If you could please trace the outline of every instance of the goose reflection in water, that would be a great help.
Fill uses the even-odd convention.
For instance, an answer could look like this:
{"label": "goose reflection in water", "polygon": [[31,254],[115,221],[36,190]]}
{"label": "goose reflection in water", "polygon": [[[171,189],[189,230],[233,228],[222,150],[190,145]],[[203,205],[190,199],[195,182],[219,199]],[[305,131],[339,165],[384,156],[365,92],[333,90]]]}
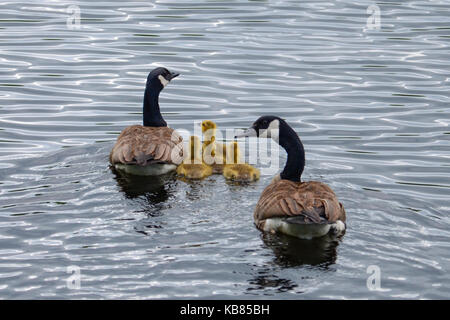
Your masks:
{"label": "goose reflection in water", "polygon": [[337,248],[339,244],[339,239],[331,235],[326,235],[322,237],[309,240],[304,240],[281,234],[261,233],[261,238],[265,246],[273,251],[274,255],[274,263],[284,268],[296,267],[306,265],[315,266],[322,269],[327,269],[334,264],[337,258]]}
{"label": "goose reflection in water", "polygon": [[210,199],[215,192],[220,192],[217,188],[217,176],[210,176],[204,179],[189,179],[181,176],[177,176],[176,180],[184,182],[182,184],[186,199],[190,201],[197,201],[203,199]]}
{"label": "goose reflection in water", "polygon": [[337,258],[337,248],[339,244],[339,239],[332,235],[328,235],[310,240],[304,240],[280,234],[263,233],[261,236],[264,246],[272,250],[273,254],[273,263],[266,264],[263,269],[258,265],[256,275],[252,278],[248,280],[250,287],[246,290],[248,294],[263,291],[268,295],[282,292],[295,291],[299,293],[303,292],[299,289],[302,285],[291,279],[281,278],[275,275],[280,266],[283,269],[309,266],[309,269],[314,268],[320,271],[334,271],[328,267],[335,263]]}
{"label": "goose reflection in water", "polygon": [[174,175],[170,173],[165,175],[155,176],[150,177],[146,176],[139,176],[126,174],[111,167],[114,177],[121,192],[123,192],[126,198],[135,201],[139,210],[137,211],[146,214],[145,218],[138,220],[133,230],[141,234],[148,235],[163,227],[158,218],[162,215],[162,212],[173,193],[173,185],[175,181]]}
{"label": "goose reflection in water", "polygon": [[156,204],[166,202],[170,196],[170,185],[175,181],[173,174],[169,174],[157,176],[150,176],[152,177],[144,176],[130,175],[119,171],[111,167],[112,172],[121,192],[123,192],[127,198],[132,199],[143,197],[147,199],[149,204]]}

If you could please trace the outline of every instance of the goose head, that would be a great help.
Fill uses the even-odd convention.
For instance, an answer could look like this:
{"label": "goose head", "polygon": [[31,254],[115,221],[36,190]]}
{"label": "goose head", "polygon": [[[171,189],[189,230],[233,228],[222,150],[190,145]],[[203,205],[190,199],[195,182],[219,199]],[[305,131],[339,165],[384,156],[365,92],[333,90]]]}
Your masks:
{"label": "goose head", "polygon": [[280,174],[280,178],[290,180],[295,182],[299,182],[305,165],[305,153],[303,145],[295,130],[287,124],[285,120],[276,116],[262,116],[255,121],[249,129],[243,131],[235,136],[235,138],[240,137],[254,137],[271,138],[287,151],[288,157],[286,164],[283,170]]}
{"label": "goose head", "polygon": [[271,138],[278,142],[280,124],[282,125],[284,124],[284,120],[278,117],[274,116],[266,115],[268,116],[262,116],[255,121],[250,128],[236,135],[235,138],[242,137],[250,137],[267,138]]}
{"label": "goose head", "polygon": [[143,111],[143,125],[151,127],[164,127],[168,125],[163,118],[160,112],[159,103],[159,95],[161,91],[171,80],[179,75],[178,73],[171,72],[165,68],[159,66],[150,72],[147,78],[146,86],[144,94]]}
{"label": "goose head", "polygon": [[171,72],[167,69],[163,67],[157,67],[150,72],[147,78],[147,82],[146,86],[154,89],[158,91],[160,91],[173,79],[178,76],[179,76],[179,73]]}

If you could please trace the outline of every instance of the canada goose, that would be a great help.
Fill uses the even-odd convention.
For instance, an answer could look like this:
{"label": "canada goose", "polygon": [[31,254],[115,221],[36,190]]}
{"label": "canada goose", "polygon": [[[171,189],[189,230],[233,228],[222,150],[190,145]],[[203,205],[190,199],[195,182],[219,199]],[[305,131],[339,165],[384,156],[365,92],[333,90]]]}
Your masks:
{"label": "canada goose", "polygon": [[205,163],[211,165],[213,169],[213,173],[217,173],[222,174],[226,160],[226,146],[221,143],[216,141],[216,136],[217,124],[210,120],[204,120],[201,125],[202,127],[203,141],[203,145],[202,147],[203,151],[203,155]]}
{"label": "canada goose", "polygon": [[159,103],[159,95],[162,90],[171,80],[180,74],[168,71],[166,68],[158,67],[150,72],[147,79],[143,103],[143,125],[133,125],[124,129],[119,136],[110,154],[110,162],[116,169],[125,171],[127,173],[138,175],[160,175],[175,170],[183,158],[182,147],[182,137],[174,130],[168,127],[160,112]]}
{"label": "canada goose", "polygon": [[241,158],[239,146],[237,141],[233,141],[227,147],[229,154],[227,154],[227,160],[223,170],[223,174],[225,178],[229,180],[242,181],[255,181],[259,179],[260,175],[260,171],[252,166],[248,164],[244,163],[240,163]]}
{"label": "canada goose", "polygon": [[344,208],[330,187],[323,183],[314,181],[302,182],[301,177],[305,163],[305,154],[302,142],[294,130],[281,118],[274,116],[262,116],[253,123],[252,127],[237,136],[251,136],[272,138],[284,148],[288,155],[286,164],[281,174],[270,183],[262,193],[254,211],[254,222],[261,231],[278,232],[305,239],[309,239],[322,236],[331,231],[336,234],[341,234],[345,229],[346,214]]}
{"label": "canada goose", "polygon": [[189,142],[189,148],[188,155],[183,162],[183,163],[178,166],[177,170],[177,174],[185,177],[189,179],[201,179],[211,175],[213,173],[211,167],[205,164],[202,160],[202,146],[199,137],[195,136],[191,136]]}

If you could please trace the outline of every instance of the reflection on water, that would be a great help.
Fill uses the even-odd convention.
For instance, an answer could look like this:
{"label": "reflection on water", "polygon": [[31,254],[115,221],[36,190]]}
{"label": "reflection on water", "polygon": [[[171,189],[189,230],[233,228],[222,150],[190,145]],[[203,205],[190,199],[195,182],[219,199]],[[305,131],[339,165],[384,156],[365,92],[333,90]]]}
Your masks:
{"label": "reflection on water", "polygon": [[165,202],[169,199],[170,193],[170,183],[174,182],[173,174],[169,174],[158,176],[141,176],[125,174],[119,170],[117,170],[113,167],[110,168],[119,187],[121,192],[125,194],[127,198],[131,199],[139,197],[144,197],[148,202],[149,206],[159,204],[157,203]]}
{"label": "reflection on water", "polygon": [[163,228],[163,223],[154,220],[155,217],[159,217],[163,215],[163,211],[167,204],[166,204],[173,195],[174,174],[171,173],[159,176],[140,176],[127,174],[110,166],[111,171],[121,191],[127,199],[135,199],[136,212],[147,215],[139,221],[134,228],[136,232],[147,236],[159,229]]}
{"label": "reflection on water", "polygon": [[[263,291],[267,296],[275,295],[278,293],[289,292],[295,290],[299,285],[295,282],[291,280],[277,277],[278,276],[274,276],[271,270],[260,270],[256,276],[248,281],[250,285],[247,289],[247,294],[253,294],[254,292]],[[303,293],[300,291],[296,291],[296,293]]]}
{"label": "reflection on water", "polygon": [[[269,296],[277,296],[277,294],[285,292],[290,292],[294,294],[300,294],[304,293],[303,287],[307,286],[307,279],[315,277],[303,275],[302,268],[315,275],[329,271],[334,272],[335,270],[329,267],[335,264],[337,257],[337,248],[341,239],[328,235],[317,239],[309,240],[302,240],[281,234],[261,233],[260,237],[264,245],[263,247],[270,249],[271,253],[266,255],[272,259],[262,267],[256,266],[251,267],[255,270],[253,277],[248,280],[249,286],[246,291],[252,295],[260,291]],[[285,270],[294,275],[297,273],[302,276],[296,280],[290,279],[277,274],[276,270]]]}
{"label": "reflection on water", "polygon": [[317,239],[307,240],[303,240],[292,237],[279,234],[263,233],[261,238],[265,245],[273,251],[274,257],[273,262],[281,267],[287,268],[296,267],[304,265],[316,266],[325,269],[329,266],[335,263],[337,255],[337,248],[339,244],[339,240],[329,234],[325,236]]}
{"label": "reflection on water", "polygon": [[[449,82],[450,66],[448,1],[387,1],[378,3],[381,15],[381,30],[367,30],[367,8],[374,1],[221,1],[188,1],[118,2],[77,1],[82,18],[79,30],[66,29],[67,3],[56,1],[3,2],[0,36],[0,298],[266,298],[449,298],[450,204]],[[288,120],[304,141],[306,153],[305,180],[319,180],[331,186],[347,209],[347,233],[342,239],[318,239],[310,242],[259,232],[253,225],[253,211],[260,194],[273,177],[264,174],[259,181],[247,184],[227,182],[218,174],[196,182],[180,180],[171,175],[152,179],[124,176],[108,167],[108,155],[117,136],[126,126],[142,123],[142,95],[148,70],[163,65],[182,74],[161,93],[160,108],[170,128],[192,130],[194,122],[212,118],[222,130],[247,127],[260,115],[274,113]],[[383,291],[369,291],[366,286],[367,266],[380,266]],[[79,291],[66,288],[66,266],[79,265],[83,279]],[[287,159],[282,150],[280,165]]]}

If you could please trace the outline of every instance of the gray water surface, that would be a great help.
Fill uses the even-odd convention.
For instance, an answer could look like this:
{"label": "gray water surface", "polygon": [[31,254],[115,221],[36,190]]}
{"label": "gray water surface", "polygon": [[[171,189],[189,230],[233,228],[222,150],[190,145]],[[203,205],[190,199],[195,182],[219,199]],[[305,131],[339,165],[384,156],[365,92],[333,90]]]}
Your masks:
{"label": "gray water surface", "polygon": [[[244,1],[57,1],[0,2],[0,298],[241,298],[248,299],[359,298],[448,298],[450,294],[449,214],[450,210],[450,93],[450,1]],[[247,127],[261,114],[275,114],[284,118],[297,130],[305,146],[307,165],[302,179],[322,181],[330,185],[346,208],[348,230],[342,239],[323,238],[309,242],[259,232],[253,225],[252,211],[264,187],[270,183],[271,175],[265,175],[256,183],[245,185],[227,183],[218,174],[199,182],[186,183],[170,175],[151,180],[121,175],[108,167],[108,154],[119,132],[128,125],[142,123],[142,96],[147,72],[160,65],[181,73],[161,94],[160,104],[166,120],[172,128],[192,130],[194,121],[214,119],[222,130]],[[380,30],[367,28],[367,8],[375,3],[380,9]],[[81,15],[80,29],[67,24],[69,5],[79,5]],[[81,281],[78,289],[70,285],[70,265],[80,269]],[[380,271],[381,287],[376,290],[366,284],[374,269]],[[287,155],[280,151],[282,165]]]}

